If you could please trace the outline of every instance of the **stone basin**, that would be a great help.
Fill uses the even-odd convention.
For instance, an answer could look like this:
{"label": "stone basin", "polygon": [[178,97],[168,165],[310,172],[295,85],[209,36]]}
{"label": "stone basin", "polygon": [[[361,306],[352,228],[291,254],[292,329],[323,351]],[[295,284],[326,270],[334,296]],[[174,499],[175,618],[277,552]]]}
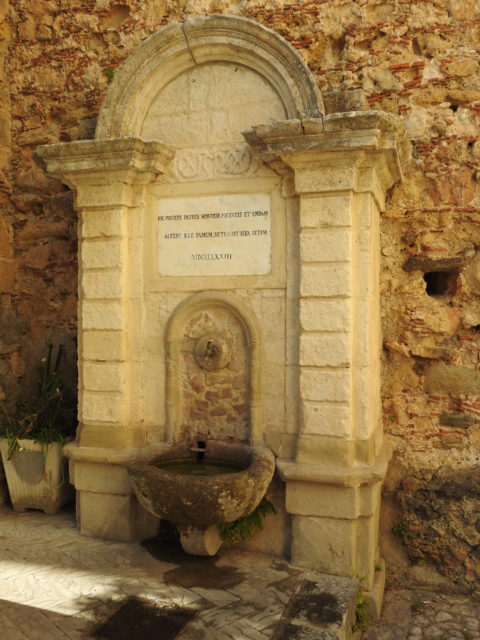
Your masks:
{"label": "stone basin", "polygon": [[[174,444],[163,453],[145,462],[133,464],[128,468],[136,497],[146,510],[156,516],[182,526],[192,525],[198,528],[205,528],[210,526],[234,521],[252,512],[264,497],[273,475],[275,467],[275,461],[272,452],[266,448],[243,445],[208,442],[205,449],[188,443]],[[198,475],[194,472],[189,474],[181,473],[169,468],[169,464],[189,461],[203,465],[211,463],[233,465],[237,468],[226,473],[217,473],[213,475]]]}

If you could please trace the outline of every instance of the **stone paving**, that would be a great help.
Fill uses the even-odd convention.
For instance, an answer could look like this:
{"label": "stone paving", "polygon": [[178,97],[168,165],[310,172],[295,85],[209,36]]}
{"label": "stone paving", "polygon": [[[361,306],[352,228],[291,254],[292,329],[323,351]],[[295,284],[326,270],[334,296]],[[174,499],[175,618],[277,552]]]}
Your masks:
{"label": "stone paving", "polygon": [[[109,638],[113,640],[313,640],[347,640],[352,626],[357,589],[356,583],[348,578],[335,578],[304,570],[261,554],[226,550],[216,559],[187,556],[179,550],[154,542],[144,544],[108,542],[81,536],[76,527],[74,513],[68,510],[52,517],[37,511],[17,513],[0,506],[0,640],[87,640],[91,638]],[[122,629],[128,619],[128,610],[138,617],[138,625],[130,631]]]}
{"label": "stone paving", "polygon": [[[219,558],[196,558],[154,542],[141,545],[110,542],[79,536],[73,512],[68,510],[52,517],[36,511],[18,514],[0,505],[0,640],[85,640],[104,638],[115,640],[274,640],[343,640],[350,637],[351,621],[351,601],[355,602],[355,585],[348,579],[343,580],[306,571],[264,555],[230,550],[222,552]],[[480,603],[476,598],[422,590],[397,589],[386,592],[382,619],[363,632],[361,640],[480,640]],[[140,606],[141,616],[147,620],[144,632],[108,635],[108,622],[121,612],[124,605]],[[168,631],[159,636],[148,631],[148,611],[144,603],[152,605]]]}
{"label": "stone paving", "polygon": [[480,640],[480,602],[472,597],[435,592],[419,589],[414,590],[399,589],[386,592],[381,620],[363,633],[362,640]]}

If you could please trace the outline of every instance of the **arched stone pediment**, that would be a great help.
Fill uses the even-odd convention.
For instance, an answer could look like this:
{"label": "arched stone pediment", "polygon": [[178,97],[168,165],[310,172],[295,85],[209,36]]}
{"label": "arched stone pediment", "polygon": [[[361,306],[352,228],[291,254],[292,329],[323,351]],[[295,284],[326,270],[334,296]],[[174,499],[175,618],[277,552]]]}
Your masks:
{"label": "arched stone pediment", "polygon": [[[304,62],[294,48],[274,32],[251,20],[227,15],[213,15],[167,26],[144,41],[129,57],[117,72],[107,93],[98,121],[96,137],[101,139],[131,136],[167,141],[152,123],[161,111],[161,117],[169,115],[166,103],[173,100],[171,112],[196,113],[196,107],[203,99],[199,90],[197,104],[193,94],[182,91],[182,76],[201,87],[206,67],[216,66],[213,74],[218,80],[218,87],[213,86],[208,109],[212,111],[212,102],[224,96],[227,101],[240,101],[248,112],[248,95],[257,106],[247,126],[269,120],[320,116],[323,110],[321,98],[313,78]],[[190,132],[187,127],[186,135],[203,133],[192,116]],[[162,121],[164,131],[176,127],[174,122]]]}

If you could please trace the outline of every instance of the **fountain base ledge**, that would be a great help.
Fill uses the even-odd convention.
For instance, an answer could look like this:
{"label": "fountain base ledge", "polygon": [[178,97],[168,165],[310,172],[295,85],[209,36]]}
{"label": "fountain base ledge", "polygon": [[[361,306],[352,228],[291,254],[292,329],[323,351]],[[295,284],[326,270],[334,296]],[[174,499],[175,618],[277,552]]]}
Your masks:
{"label": "fountain base ledge", "polygon": [[[364,577],[365,591],[373,589],[380,578],[373,568],[381,563],[378,548],[378,520],[382,485],[392,451],[391,443],[384,440],[382,450],[371,462],[352,466],[330,467],[326,465],[304,464],[291,460],[277,460],[276,469],[286,488],[286,512],[291,520],[292,540],[290,558],[295,564],[333,575],[356,575]],[[69,458],[72,482],[77,490],[77,515],[81,534],[107,539],[125,541],[155,536],[158,526],[158,518],[150,515],[135,498],[127,468],[136,462],[145,461],[165,452],[172,444],[164,442],[138,447],[120,449],[84,446],[72,443],[65,446],[64,453]]]}

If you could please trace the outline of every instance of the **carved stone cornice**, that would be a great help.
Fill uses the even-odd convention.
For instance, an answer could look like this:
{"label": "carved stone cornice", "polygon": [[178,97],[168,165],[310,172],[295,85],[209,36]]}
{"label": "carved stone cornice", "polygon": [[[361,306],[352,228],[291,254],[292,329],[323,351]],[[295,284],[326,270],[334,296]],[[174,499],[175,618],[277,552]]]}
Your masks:
{"label": "carved stone cornice", "polygon": [[34,159],[44,170],[52,176],[73,187],[87,180],[94,180],[95,184],[106,183],[111,179],[114,173],[116,179],[129,184],[140,181],[145,183],[149,182],[156,176],[164,173],[167,166],[174,157],[174,151],[159,141],[145,141],[132,137],[103,140],[86,140],[39,146],[34,153]]}
{"label": "carved stone cornice", "polygon": [[110,140],[88,140],[40,146],[34,153],[34,160],[48,173],[73,189],[76,195],[76,206],[84,207],[139,206],[143,186],[150,183],[165,173],[167,166],[174,156],[174,151],[162,143],[155,141],[146,141],[136,138],[119,138]]}
{"label": "carved stone cornice", "polygon": [[397,116],[377,111],[361,111],[334,114],[321,118],[295,119],[259,125],[242,133],[256,155],[278,173],[285,174],[291,169],[295,170],[297,193],[303,192],[301,181],[297,179],[297,174],[302,171],[320,170],[325,167],[350,167],[351,185],[343,185],[347,189],[363,190],[367,188],[358,170],[365,169],[374,169],[381,191],[386,192],[394,183],[402,178],[408,157],[408,148],[402,122]]}

